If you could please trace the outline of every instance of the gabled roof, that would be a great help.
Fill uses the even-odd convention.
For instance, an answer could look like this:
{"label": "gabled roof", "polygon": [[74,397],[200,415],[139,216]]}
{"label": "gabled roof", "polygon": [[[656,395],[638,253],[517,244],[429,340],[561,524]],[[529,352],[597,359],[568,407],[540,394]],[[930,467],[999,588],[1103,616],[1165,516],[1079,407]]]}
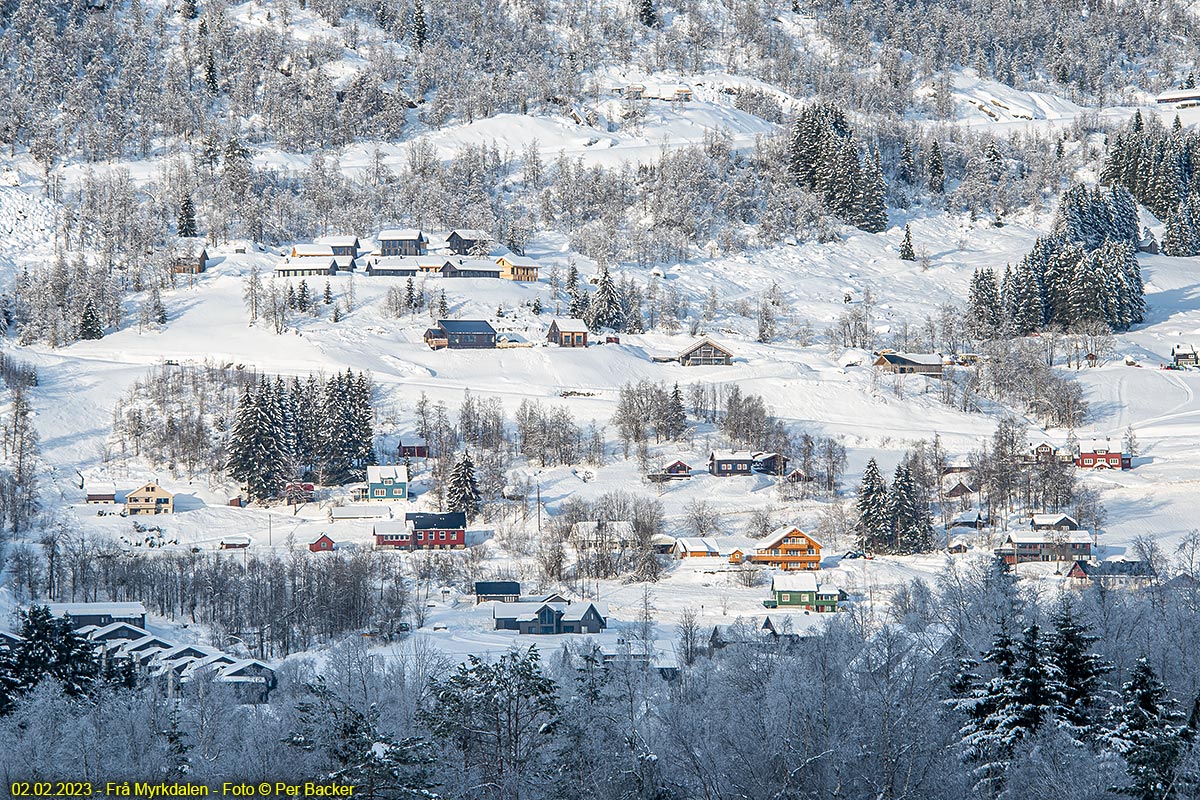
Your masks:
{"label": "gabled roof", "polygon": [[172,493],[162,487],[156,480],[152,480],[127,493],[127,498],[132,495],[144,492],[148,490],[156,494],[160,493],[169,497],[173,497]]}
{"label": "gabled roof", "polygon": [[305,243],[299,243],[292,246],[293,257],[299,258],[318,257],[331,258],[334,256],[332,246],[323,244]]}
{"label": "gabled roof", "polygon": [[427,241],[426,237],[420,229],[387,229],[379,231],[378,241],[386,241],[403,240],[408,241],[423,240]]}
{"label": "gabled roof", "polygon": [[128,617],[143,616],[147,613],[144,605],[139,602],[101,602],[93,603],[82,602],[78,603],[54,603],[46,604],[53,616],[85,616],[106,615],[116,617]]}
{"label": "gabled roof", "polygon": [[373,466],[367,466],[367,482],[371,484],[381,483],[386,479],[390,479],[394,481],[407,483],[409,478],[406,465],[399,465]]}
{"label": "gabled roof", "polygon": [[509,619],[521,621],[531,621],[536,619],[542,610],[548,607],[556,612],[561,613],[561,618],[566,621],[577,621],[582,619],[590,609],[594,609],[601,618],[607,617],[607,609],[605,605],[588,601],[581,601],[576,603],[542,602],[495,603],[493,607],[493,619]]}
{"label": "gabled roof", "polygon": [[587,325],[583,320],[575,318],[555,318],[550,321],[560,332],[583,333],[587,333],[588,329]]}
{"label": "gabled roof", "polygon": [[940,354],[900,353],[890,352],[892,353],[881,353],[878,358],[890,364],[901,365],[943,366],[944,362],[943,358]]}
{"label": "gabled roof", "polygon": [[491,240],[492,236],[489,233],[479,229],[454,229],[447,234],[447,239],[451,236],[457,234],[460,238],[465,239],[478,241],[484,239]]}
{"label": "gabled roof", "polygon": [[325,245],[331,247],[354,247],[359,245],[360,241],[356,236],[350,235],[331,235],[318,237],[314,240],[316,244]]}
{"label": "gabled roof", "polygon": [[405,514],[405,522],[412,524],[413,529],[418,530],[441,529],[448,530],[455,529],[465,529],[467,525],[466,514],[461,512],[430,513],[426,512],[413,512]]}
{"label": "gabled roof", "polygon": [[801,571],[773,575],[772,581],[772,591],[797,592],[816,592],[818,587],[817,578],[815,572]]}
{"label": "gabled roof", "polygon": [[1042,531],[1035,531],[1012,533],[1008,536],[1007,541],[1016,544],[1049,544],[1061,542],[1068,544],[1091,544],[1091,535],[1087,530],[1065,531],[1058,531],[1044,530]]}
{"label": "gabled roof", "polygon": [[754,454],[750,451],[714,450],[710,452],[710,460],[727,461],[754,461]]}
{"label": "gabled roof", "polygon": [[684,552],[695,552],[704,553],[715,556],[719,554],[719,549],[714,541],[710,538],[690,537],[682,537],[675,540],[675,546]]}
{"label": "gabled roof", "polygon": [[504,269],[498,264],[486,259],[458,258],[447,260],[444,265],[456,270],[465,271],[476,271],[500,274]]}
{"label": "gabled roof", "polygon": [[732,353],[729,349],[718,344],[707,337],[703,337],[686,348],[678,354],[681,360],[705,345],[708,345],[732,357]]}
{"label": "gabled roof", "polygon": [[527,256],[519,256],[511,253],[499,257],[497,261],[503,261],[515,267],[529,267],[536,268],[540,267],[539,262]]}
{"label": "gabled roof", "polygon": [[1079,562],[1081,568],[1088,577],[1151,577],[1153,572],[1150,566],[1146,561],[1117,559],[1092,563]]}
{"label": "gabled roof", "polygon": [[[419,271],[423,264],[430,263],[427,257],[408,256],[381,256],[372,258],[370,269],[384,271],[392,270]],[[436,263],[441,266],[442,262],[439,258]]]}
{"label": "gabled roof", "polygon": [[89,635],[92,640],[106,641],[122,639],[130,641],[134,641],[150,635],[148,631],[138,626],[123,622],[115,622],[108,625],[96,628]]}
{"label": "gabled roof", "polygon": [[1072,516],[1062,513],[1042,513],[1032,515],[1031,522],[1031,527],[1055,527],[1064,523],[1078,528],[1078,523]]}
{"label": "gabled roof", "polygon": [[495,335],[496,331],[486,320],[450,320],[444,319],[437,322],[438,327],[448,333],[465,334],[486,334]]}
{"label": "gabled roof", "polygon": [[973,525],[985,520],[983,513],[977,508],[972,510],[964,511],[955,516],[951,522],[951,527],[962,525]]}
{"label": "gabled roof", "polygon": [[812,543],[818,547],[823,547],[823,545],[811,535],[805,532],[796,526],[792,525],[787,525],[779,528],[757,545],[757,549],[761,550],[770,549],[777,546],[786,538],[795,532],[802,534],[808,538]]}

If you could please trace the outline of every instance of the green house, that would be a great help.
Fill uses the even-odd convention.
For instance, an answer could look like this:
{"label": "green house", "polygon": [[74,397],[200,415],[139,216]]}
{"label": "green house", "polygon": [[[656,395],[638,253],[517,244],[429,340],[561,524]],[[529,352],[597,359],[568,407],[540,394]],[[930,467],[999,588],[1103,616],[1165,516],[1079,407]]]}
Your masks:
{"label": "green house", "polygon": [[839,589],[831,584],[821,584],[816,573],[806,571],[774,575],[772,582],[773,603],[769,601],[764,604],[773,607],[800,607],[810,611],[825,612],[834,612],[838,611]]}

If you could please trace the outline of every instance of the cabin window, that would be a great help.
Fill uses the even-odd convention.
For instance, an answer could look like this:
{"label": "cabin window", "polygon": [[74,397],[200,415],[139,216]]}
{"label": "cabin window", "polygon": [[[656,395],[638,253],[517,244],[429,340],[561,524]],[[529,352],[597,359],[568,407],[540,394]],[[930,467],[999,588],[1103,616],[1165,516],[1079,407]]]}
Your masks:
{"label": "cabin window", "polygon": [[439,534],[439,539],[444,541],[446,538],[446,532],[444,531],[440,531]]}
{"label": "cabin window", "polygon": [[381,489],[373,489],[373,495],[377,497],[385,497],[385,490]]}
{"label": "cabin window", "polygon": [[382,483],[386,486],[389,486],[393,484],[393,479],[389,478],[384,478]]}
{"label": "cabin window", "polygon": [[1085,465],[1089,465],[1093,464],[1093,459],[1091,458],[1085,458],[1084,457],[1083,462]]}
{"label": "cabin window", "polygon": [[790,599],[790,595],[788,594],[782,594],[781,599],[784,602],[788,602]]}

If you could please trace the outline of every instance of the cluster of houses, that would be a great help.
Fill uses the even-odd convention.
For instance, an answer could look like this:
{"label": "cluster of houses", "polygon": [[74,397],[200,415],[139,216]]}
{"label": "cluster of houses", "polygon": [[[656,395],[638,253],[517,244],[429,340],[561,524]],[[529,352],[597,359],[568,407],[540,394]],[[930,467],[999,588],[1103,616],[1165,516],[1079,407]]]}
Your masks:
{"label": "cluster of houses", "polygon": [[480,581],[475,584],[476,604],[487,602],[494,603],[491,610],[495,630],[510,630],[530,635],[596,634],[608,627],[607,609],[604,605],[589,601],[572,601],[560,594],[538,595],[522,595],[519,581]]}
{"label": "cluster of houses", "polygon": [[[216,682],[231,687],[242,703],[265,703],[277,683],[275,672],[268,664],[257,659],[236,658],[216,649],[196,644],[178,644],[151,633],[146,627],[146,608],[139,602],[114,602],[110,603],[71,603],[49,604],[50,613],[67,618],[78,633],[93,643],[104,659],[115,660],[128,659],[144,676],[169,682],[176,686],[204,672],[211,671]],[[0,648],[7,648],[20,641],[18,634],[0,631]]]}
{"label": "cluster of houses", "polygon": [[430,254],[430,239],[421,229],[386,229],[379,232],[374,249],[355,236],[335,236],[319,237],[314,242],[295,244],[274,269],[279,277],[303,277],[326,276],[360,271],[370,276],[407,277],[422,275],[447,278],[491,278],[522,282],[538,282],[540,265],[536,260],[507,252],[494,258],[490,254],[492,237],[484,231],[469,229],[452,230],[436,253]]}

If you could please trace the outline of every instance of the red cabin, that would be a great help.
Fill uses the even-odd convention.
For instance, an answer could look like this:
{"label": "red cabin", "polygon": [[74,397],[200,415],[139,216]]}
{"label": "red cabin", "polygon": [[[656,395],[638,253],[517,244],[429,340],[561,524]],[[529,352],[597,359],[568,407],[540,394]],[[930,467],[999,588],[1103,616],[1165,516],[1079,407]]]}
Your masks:
{"label": "red cabin", "polygon": [[414,438],[406,442],[402,439],[398,444],[398,455],[400,459],[409,458],[428,458],[429,453],[427,444],[423,440]]}
{"label": "red cabin", "polygon": [[308,545],[309,552],[329,552],[334,550],[336,546],[335,542],[326,534],[322,534],[319,538]]}

